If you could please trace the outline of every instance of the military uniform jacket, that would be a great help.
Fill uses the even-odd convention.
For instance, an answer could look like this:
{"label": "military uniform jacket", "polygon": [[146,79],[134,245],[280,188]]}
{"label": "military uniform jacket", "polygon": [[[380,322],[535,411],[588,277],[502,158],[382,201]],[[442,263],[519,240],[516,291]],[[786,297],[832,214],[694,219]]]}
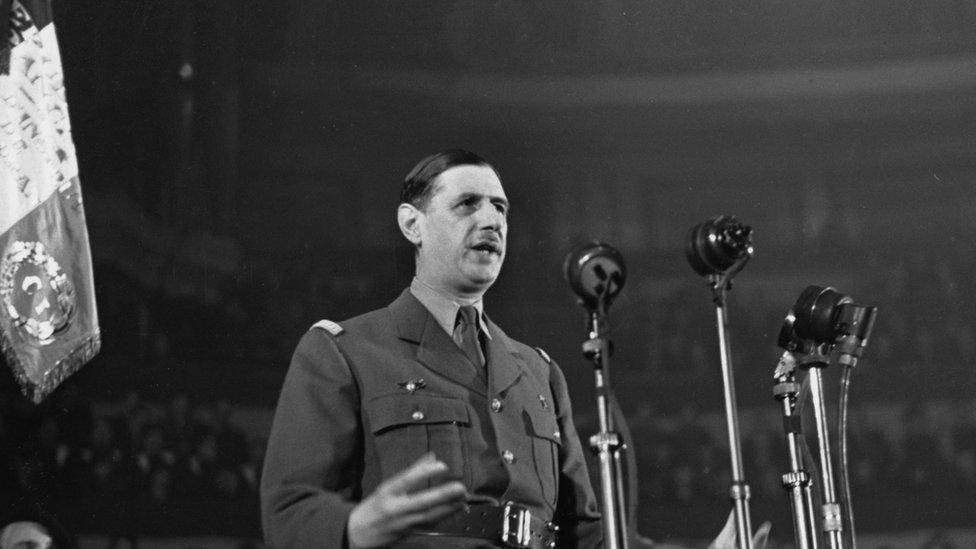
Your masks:
{"label": "military uniform jacket", "polygon": [[[436,320],[408,290],[389,306],[323,329],[307,331],[297,347],[281,392],[269,440],[261,483],[262,519],[266,540],[276,548],[346,547],[345,527],[354,504],[371,493],[379,483],[409,466],[430,450],[464,483],[471,494],[500,502],[511,500],[530,507],[532,514],[560,525],[559,547],[593,547],[602,534],[596,502],[586,470],[581,446],[573,424],[565,380],[558,366],[533,349],[509,338],[489,320],[488,373],[478,372]],[[446,545],[441,538],[419,538],[424,545],[482,547],[484,543]]]}

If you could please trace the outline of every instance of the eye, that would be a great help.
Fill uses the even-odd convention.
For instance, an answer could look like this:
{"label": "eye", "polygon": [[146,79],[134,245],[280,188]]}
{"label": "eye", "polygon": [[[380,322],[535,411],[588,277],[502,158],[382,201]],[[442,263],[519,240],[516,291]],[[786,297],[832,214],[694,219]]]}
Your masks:
{"label": "eye", "polygon": [[501,202],[495,202],[494,204],[497,211],[502,214],[502,215],[507,216],[509,209],[509,208],[508,204]]}
{"label": "eye", "polygon": [[477,208],[479,200],[478,197],[465,197],[459,202],[459,206],[465,209],[472,209]]}

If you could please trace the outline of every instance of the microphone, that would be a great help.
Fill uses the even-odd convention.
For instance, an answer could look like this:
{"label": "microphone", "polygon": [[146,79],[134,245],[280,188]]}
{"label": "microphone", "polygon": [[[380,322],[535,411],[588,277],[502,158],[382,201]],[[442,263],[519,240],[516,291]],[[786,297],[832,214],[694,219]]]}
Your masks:
{"label": "microphone", "polygon": [[773,376],[777,378],[784,375],[795,366],[800,365],[807,367],[815,363],[820,364],[826,364],[825,351],[825,345],[819,344],[811,339],[806,339],[798,335],[795,328],[796,318],[795,312],[791,308],[787,314],[778,336],[777,343],[780,348],[785,350]]}
{"label": "microphone", "polygon": [[[740,269],[753,252],[751,241],[752,228],[741,223],[733,216],[719,216],[692,227],[686,246],[686,256],[693,269],[701,276],[718,275],[723,274],[728,269],[741,262]],[[728,274],[734,275],[735,271]]]}
{"label": "microphone", "polygon": [[795,314],[794,330],[800,338],[811,340],[818,344],[834,344],[839,354],[839,362],[853,367],[866,345],[874,324],[877,308],[859,305],[850,297],[839,292],[831,287],[822,287],[811,285],[802,292],[793,307]]}
{"label": "microphone", "polygon": [[712,300],[715,305],[729,446],[731,481],[730,495],[733,501],[737,544],[739,549],[750,549],[752,536],[751,520],[749,506],[749,488],[745,481],[739,430],[739,422],[734,387],[731,351],[728,341],[728,319],[726,305],[726,296],[731,287],[732,278],[742,270],[752,255],[751,228],[740,223],[733,216],[719,216],[692,227],[685,249],[687,258],[693,269],[706,279],[712,291]]}
{"label": "microphone", "polygon": [[564,261],[563,270],[565,278],[583,306],[592,311],[606,312],[622,288],[626,280],[626,269],[622,255],[614,248],[604,243],[595,241],[578,246],[568,254]]}
{"label": "microphone", "polygon": [[599,457],[603,540],[609,549],[626,548],[631,531],[627,526],[628,516],[624,488],[624,479],[621,462],[626,445],[614,428],[615,420],[620,420],[623,434],[629,437],[626,421],[620,411],[609,385],[610,358],[613,343],[607,337],[607,312],[614,299],[620,292],[626,279],[626,270],[622,256],[616,249],[604,243],[594,241],[576,247],[566,256],[563,267],[564,277],[579,298],[579,302],[588,309],[589,338],[582,346],[584,356],[593,361],[599,431],[590,438],[590,446]]}

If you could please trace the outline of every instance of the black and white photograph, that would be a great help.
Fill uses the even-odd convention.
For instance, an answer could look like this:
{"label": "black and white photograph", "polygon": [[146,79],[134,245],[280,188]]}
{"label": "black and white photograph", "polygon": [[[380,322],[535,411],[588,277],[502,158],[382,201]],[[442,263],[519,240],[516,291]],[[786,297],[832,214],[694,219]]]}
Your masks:
{"label": "black and white photograph", "polygon": [[976,3],[966,0],[819,0],[376,1],[0,0],[0,549],[786,549],[960,549],[976,546],[976,42]]}

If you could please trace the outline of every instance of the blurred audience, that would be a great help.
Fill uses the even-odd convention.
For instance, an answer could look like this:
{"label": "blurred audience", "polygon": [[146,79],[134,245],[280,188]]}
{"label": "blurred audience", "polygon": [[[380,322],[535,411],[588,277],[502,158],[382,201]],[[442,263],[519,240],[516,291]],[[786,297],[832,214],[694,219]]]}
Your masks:
{"label": "blurred audience", "polygon": [[[128,509],[155,510],[166,516],[192,502],[207,502],[210,509],[256,503],[258,479],[266,436],[261,423],[233,422],[236,413],[268,414],[272,411],[238,408],[226,402],[192,404],[186,396],[178,393],[165,402],[142,400],[135,394],[118,403],[74,401],[70,411],[89,419],[80,422],[63,416],[67,411],[55,394],[51,402],[38,408],[31,423],[20,425],[31,442],[21,448],[22,474],[32,489],[71,506],[83,502],[111,522],[95,528],[133,538],[138,527]],[[913,404],[859,404],[850,411],[850,466],[855,493],[904,498],[913,494],[974,494],[976,483],[976,401],[932,401]],[[629,414],[640,473],[640,500],[651,505],[702,505],[725,498],[729,481],[727,440],[723,414],[687,405],[673,413],[661,413],[645,405]],[[768,410],[741,410],[743,458],[754,497],[768,499],[783,498],[779,478],[788,465],[785,444],[775,407]],[[580,429],[590,429],[596,420],[583,415]]]}
{"label": "blurred audience", "polygon": [[[235,408],[225,401],[197,405],[191,410],[186,394],[178,394],[168,402],[143,401],[135,394],[129,394],[122,403],[88,403],[74,399],[72,389],[58,393],[35,411],[36,419],[19,427],[28,430],[24,439],[34,441],[23,447],[23,474],[34,489],[60,499],[144,500],[158,504],[176,500],[233,500],[243,497],[255,497],[260,464],[251,457],[251,447],[264,444],[264,433],[246,433],[230,421]],[[72,407],[64,407],[61,395],[72,395]]]}
{"label": "blurred audience", "polygon": [[[853,254],[843,270],[858,287],[840,289],[879,307],[878,324],[854,378],[850,428],[850,467],[855,495],[869,493],[903,499],[911,494],[976,494],[976,389],[971,372],[976,360],[976,308],[961,306],[976,297],[964,295],[966,275],[976,270],[976,256],[968,252],[947,256],[941,247],[904,254],[881,251]],[[241,508],[255,505],[265,443],[264,422],[240,421],[241,413],[271,414],[271,408],[222,400],[199,402],[184,391],[160,391],[149,400],[132,390],[116,401],[92,401],[70,380],[39,408],[0,415],[0,440],[20,440],[10,455],[17,477],[48,501],[85,502],[95,515],[118,518],[105,530],[124,533],[135,528],[130,510],[138,504],[165,510],[203,501]],[[633,432],[640,477],[641,501],[650,504],[694,504],[726,498],[729,484],[727,439],[721,401],[703,401],[703,386],[714,388],[716,346],[712,314],[702,287],[691,282],[660,291],[660,285],[651,279],[636,283],[631,308],[650,311],[638,322],[622,323],[613,332],[621,357],[651,368],[616,368],[614,381]],[[106,332],[118,333],[115,356],[110,348],[100,360],[140,359],[165,374],[167,366],[192,356],[213,365],[215,387],[244,355],[253,363],[281,366],[294,344],[294,334],[325,311],[336,319],[355,307],[355,297],[369,293],[387,273],[373,277],[346,276],[310,253],[291,262],[248,261],[253,267],[223,290],[226,299],[210,305],[179,302],[157,295],[147,306],[145,331],[165,338],[125,338],[126,325],[111,326],[113,315],[106,314]],[[741,405],[742,446],[747,478],[756,497],[783,498],[779,477],[786,469],[786,450],[777,406],[770,395],[772,369],[779,352],[774,343],[787,306],[759,291],[750,292],[745,281],[734,300],[733,349]],[[581,434],[592,434],[595,423],[589,406],[576,406]],[[269,323],[261,320],[287,302],[284,321]],[[556,342],[549,347],[576,347],[578,334],[565,334],[569,342]],[[743,383],[743,379],[769,379],[769,384]],[[205,386],[193,394],[220,394]],[[182,327],[170,331],[170,320]],[[890,257],[905,258],[891,265]]]}
{"label": "blurred audience", "polygon": [[[149,402],[130,394],[122,403],[89,403],[77,400],[67,409],[57,400],[43,407],[30,424],[21,426],[32,443],[21,448],[23,474],[33,488],[54,498],[126,500],[163,504],[174,501],[231,501],[255,497],[266,434],[253,427],[246,430],[232,421],[237,409],[225,400],[212,404],[191,404],[185,394],[177,394],[167,402]],[[912,404],[857,405],[852,409],[849,430],[851,472],[855,490],[966,492],[976,489],[976,401],[932,401]],[[726,492],[729,475],[724,417],[716,411],[703,412],[688,404],[672,415],[641,409],[630,414],[643,492],[649,501],[673,500],[685,503],[716,498]],[[786,466],[785,444],[774,406],[769,410],[741,411],[743,458],[754,493],[773,496],[782,489],[778,481]],[[64,417],[67,412],[89,418],[82,422]],[[580,428],[588,428],[592,418],[581,417]]]}

